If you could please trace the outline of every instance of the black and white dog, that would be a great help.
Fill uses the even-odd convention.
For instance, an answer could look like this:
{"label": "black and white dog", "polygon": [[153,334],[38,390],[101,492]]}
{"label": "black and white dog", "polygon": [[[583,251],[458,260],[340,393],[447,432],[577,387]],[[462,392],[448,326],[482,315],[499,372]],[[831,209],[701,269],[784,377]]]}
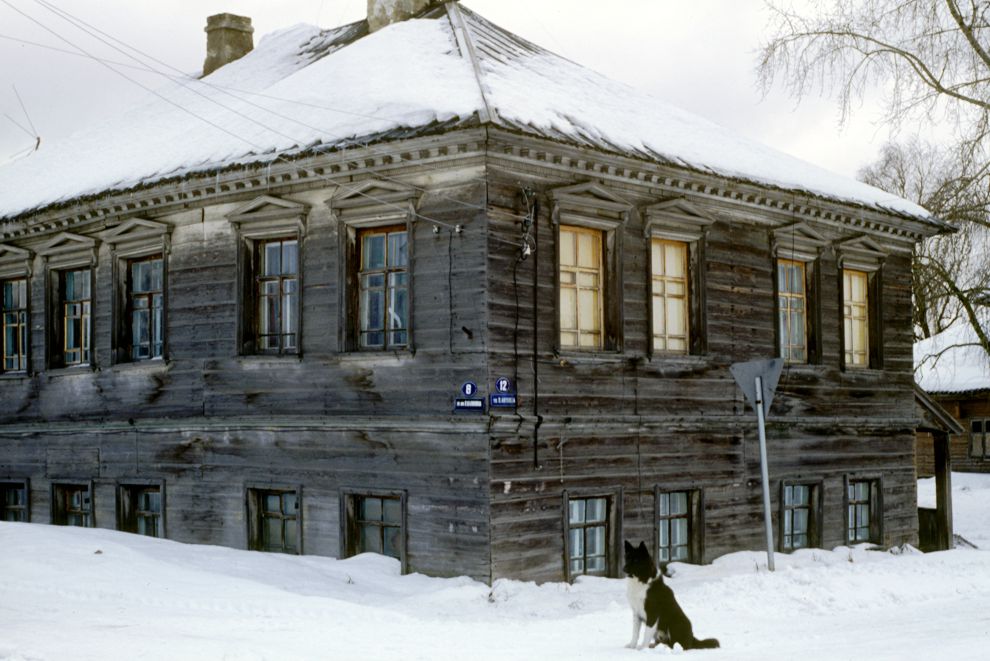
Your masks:
{"label": "black and white dog", "polygon": [[[658,570],[644,542],[635,548],[625,540],[625,563],[623,569],[627,576],[627,596],[633,612],[633,625],[632,638],[626,647],[642,649],[648,644],[653,648],[659,641],[672,648],[679,643],[684,650],[719,648],[719,641],[713,638],[700,640],[694,637],[691,622],[678,604],[670,587],[665,584],[662,575]],[[637,644],[643,623],[646,625],[641,642]]]}

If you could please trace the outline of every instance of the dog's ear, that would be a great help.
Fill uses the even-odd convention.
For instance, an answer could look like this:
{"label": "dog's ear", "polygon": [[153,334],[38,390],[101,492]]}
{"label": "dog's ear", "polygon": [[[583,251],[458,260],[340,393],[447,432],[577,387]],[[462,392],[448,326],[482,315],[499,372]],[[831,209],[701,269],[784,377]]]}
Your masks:
{"label": "dog's ear", "polygon": [[632,546],[628,540],[624,541],[626,551],[632,551],[634,547]]}
{"label": "dog's ear", "polygon": [[641,541],[640,546],[639,544],[639,549],[646,551],[648,550],[646,546],[645,541]]}

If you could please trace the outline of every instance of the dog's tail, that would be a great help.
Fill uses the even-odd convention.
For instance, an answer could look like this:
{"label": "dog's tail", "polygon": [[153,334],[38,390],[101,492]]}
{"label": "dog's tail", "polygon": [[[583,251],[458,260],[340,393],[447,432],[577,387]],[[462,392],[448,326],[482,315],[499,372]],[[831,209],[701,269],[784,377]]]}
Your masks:
{"label": "dog's tail", "polygon": [[718,640],[714,638],[703,639],[701,640],[693,638],[689,649],[710,649],[721,648]]}

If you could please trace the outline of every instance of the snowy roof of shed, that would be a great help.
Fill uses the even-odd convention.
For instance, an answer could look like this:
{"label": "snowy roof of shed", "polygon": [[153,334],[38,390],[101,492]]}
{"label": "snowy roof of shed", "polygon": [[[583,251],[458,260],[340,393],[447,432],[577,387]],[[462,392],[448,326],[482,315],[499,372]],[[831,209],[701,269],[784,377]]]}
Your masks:
{"label": "snowy roof of shed", "polygon": [[551,53],[496,26],[455,2],[369,34],[364,21],[327,30],[303,24],[268,34],[251,53],[200,80],[183,79],[158,90],[158,97],[98,126],[89,127],[58,144],[46,145],[29,157],[0,168],[0,218],[11,218],[55,204],[240,164],[264,163],[317,149],[332,149],[434,131],[441,127],[476,126],[486,122],[533,135],[708,172],[901,214],[945,227],[920,206],[857,181],[833,173],[740,136],[720,126]]}
{"label": "snowy roof of shed", "polygon": [[915,381],[926,391],[932,393],[960,393],[990,390],[990,359],[979,343],[976,333],[971,325],[965,322],[957,322],[956,324],[938,334],[915,343],[914,347]]}

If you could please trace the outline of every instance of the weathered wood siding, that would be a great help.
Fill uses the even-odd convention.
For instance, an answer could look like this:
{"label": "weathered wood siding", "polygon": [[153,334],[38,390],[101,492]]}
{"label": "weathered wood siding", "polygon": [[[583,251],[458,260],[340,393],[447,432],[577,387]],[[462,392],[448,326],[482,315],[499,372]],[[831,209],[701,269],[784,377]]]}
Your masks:
{"label": "weathered wood siding", "polygon": [[[934,396],[937,402],[965,428],[965,434],[949,434],[949,445],[952,470],[962,472],[990,472],[990,457],[984,458],[971,456],[971,420],[975,418],[980,419],[990,419],[990,393],[963,393],[957,395],[947,394]],[[917,469],[919,477],[928,477],[935,475],[933,439],[929,433],[919,432],[917,436]]]}
{"label": "weathered wood siding", "polygon": [[[492,575],[556,581],[564,572],[563,493],[621,495],[621,537],[654,543],[654,489],[702,489],[704,505],[704,561],[740,549],[764,547],[756,419],[727,370],[733,362],[776,356],[774,266],[770,230],[795,221],[782,213],[677,190],[634,185],[603,173],[591,175],[555,164],[550,158],[522,167],[517,159],[493,159],[490,175],[491,235],[489,255],[490,377],[517,375],[519,414],[501,413],[492,433]],[[825,249],[820,259],[822,357],[820,364],[786,367],[768,420],[769,468],[775,527],[782,479],[821,482],[823,546],[832,547],[845,542],[844,479],[863,477],[883,480],[883,540],[886,545],[918,541],[915,494],[909,255],[889,254],[883,266],[884,369],[840,370],[840,276],[835,253]],[[641,217],[634,213],[621,230],[622,352],[556,351],[555,233],[548,190],[589,180],[602,181],[610,190],[639,208],[681,195],[716,218],[706,237],[704,271],[708,349],[701,355],[670,357],[649,355],[649,252]],[[519,216],[527,211],[519,190],[533,188],[539,203],[536,252],[517,266],[517,287],[511,277],[522,232]],[[824,224],[816,229],[832,241],[857,235],[855,231]]]}

